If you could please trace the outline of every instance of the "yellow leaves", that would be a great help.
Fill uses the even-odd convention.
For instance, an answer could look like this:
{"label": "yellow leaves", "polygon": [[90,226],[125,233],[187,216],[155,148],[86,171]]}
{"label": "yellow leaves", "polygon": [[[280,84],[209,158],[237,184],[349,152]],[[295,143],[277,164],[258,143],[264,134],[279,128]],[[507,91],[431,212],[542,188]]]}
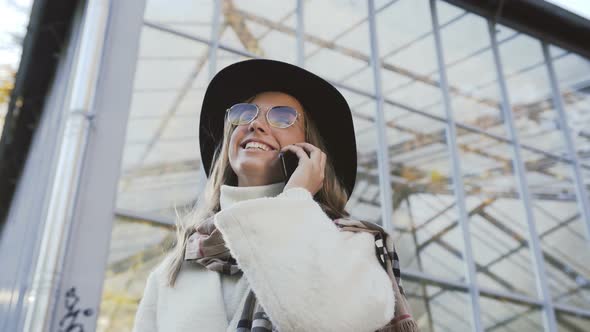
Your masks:
{"label": "yellow leaves", "polygon": [[0,82],[0,104],[3,104],[8,103],[12,89],[14,88],[14,84],[12,80],[5,80]]}
{"label": "yellow leaves", "polygon": [[430,173],[430,178],[432,183],[439,183],[445,181],[445,176],[441,173],[435,170],[432,170]]}
{"label": "yellow leaves", "polygon": [[422,177],[420,173],[416,170],[408,167],[403,167],[401,170],[400,175],[406,180],[411,181],[415,181],[421,178]]}

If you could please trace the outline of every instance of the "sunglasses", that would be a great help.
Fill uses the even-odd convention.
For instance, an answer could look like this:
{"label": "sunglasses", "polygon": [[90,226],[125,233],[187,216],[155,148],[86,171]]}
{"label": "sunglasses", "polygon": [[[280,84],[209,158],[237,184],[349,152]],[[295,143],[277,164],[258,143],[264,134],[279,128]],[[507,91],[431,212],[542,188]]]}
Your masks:
{"label": "sunglasses", "polygon": [[[251,123],[253,120],[257,118],[260,112],[258,105],[250,103],[238,103],[226,110],[226,115],[227,121],[233,125],[243,125]],[[273,127],[278,128],[287,128],[293,125],[299,119],[299,112],[292,107],[288,106],[274,106],[269,109],[266,115],[267,122]]]}

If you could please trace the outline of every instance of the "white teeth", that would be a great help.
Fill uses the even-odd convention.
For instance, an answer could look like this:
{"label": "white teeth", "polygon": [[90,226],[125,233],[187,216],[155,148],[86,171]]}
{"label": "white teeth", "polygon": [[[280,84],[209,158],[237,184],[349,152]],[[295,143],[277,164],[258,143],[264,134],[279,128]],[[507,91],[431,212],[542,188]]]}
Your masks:
{"label": "white teeth", "polygon": [[272,150],[271,149],[268,145],[257,142],[255,142],[251,141],[253,142],[248,142],[245,147],[245,149],[256,148],[266,151]]}

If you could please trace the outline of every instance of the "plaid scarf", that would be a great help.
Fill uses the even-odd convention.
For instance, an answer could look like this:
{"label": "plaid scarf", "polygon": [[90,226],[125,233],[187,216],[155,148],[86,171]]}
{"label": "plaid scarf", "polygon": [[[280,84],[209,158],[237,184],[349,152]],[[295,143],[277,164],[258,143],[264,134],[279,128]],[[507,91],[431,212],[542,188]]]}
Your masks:
{"label": "plaid scarf", "polygon": [[[380,226],[373,223],[348,219],[337,219],[333,221],[338,228],[343,231],[362,232],[368,232],[374,235],[376,250],[376,254],[381,265],[386,271],[392,281],[396,301],[394,318],[385,326],[378,330],[378,332],[407,332],[418,331],[417,325],[410,313],[410,308],[407,302],[401,283],[401,274],[398,256],[394,246],[392,237]],[[229,275],[237,274],[242,272],[226,246],[221,233],[214,224],[214,219],[211,217],[193,229],[194,233],[189,236],[185,252],[185,260],[192,261],[202,265],[208,269]],[[252,331],[265,332],[278,331],[273,325],[251,289],[241,312],[237,332],[248,332]]]}

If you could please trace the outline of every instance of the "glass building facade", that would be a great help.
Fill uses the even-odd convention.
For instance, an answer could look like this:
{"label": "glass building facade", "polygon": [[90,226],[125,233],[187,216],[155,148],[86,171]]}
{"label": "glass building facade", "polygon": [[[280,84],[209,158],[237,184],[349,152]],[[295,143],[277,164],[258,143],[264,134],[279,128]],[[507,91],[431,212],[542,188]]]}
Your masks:
{"label": "glass building facade", "polygon": [[266,0],[246,1],[180,0],[176,1],[146,0],[143,12],[133,79],[125,133],[119,142],[122,152],[112,224],[106,225],[111,240],[92,245],[108,254],[96,320],[97,331],[130,331],[148,273],[160,262],[175,240],[174,224],[178,214],[186,212],[196,201],[205,179],[199,157],[198,130],[199,113],[207,84],[215,73],[231,63],[251,58],[277,59],[301,66],[332,82],[346,98],[353,112],[358,154],[357,184],[347,206],[353,217],[378,223],[392,232],[400,255],[403,282],[415,317],[422,331],[589,331],[590,327],[590,86],[590,61],[582,56],[442,0]]}

